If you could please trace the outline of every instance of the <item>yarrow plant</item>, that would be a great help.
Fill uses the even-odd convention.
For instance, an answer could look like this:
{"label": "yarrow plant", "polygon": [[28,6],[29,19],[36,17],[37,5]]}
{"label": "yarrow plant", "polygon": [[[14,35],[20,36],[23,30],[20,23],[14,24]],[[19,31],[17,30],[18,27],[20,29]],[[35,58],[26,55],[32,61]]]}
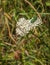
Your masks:
{"label": "yarrow plant", "polygon": [[16,29],[16,34],[22,36],[27,35],[25,34],[29,33],[30,30],[34,27],[36,27],[42,24],[42,22],[40,18],[37,18],[33,23],[33,18],[29,20],[28,18],[28,20],[23,17],[24,18],[20,18],[17,23],[16,26],[17,26]]}

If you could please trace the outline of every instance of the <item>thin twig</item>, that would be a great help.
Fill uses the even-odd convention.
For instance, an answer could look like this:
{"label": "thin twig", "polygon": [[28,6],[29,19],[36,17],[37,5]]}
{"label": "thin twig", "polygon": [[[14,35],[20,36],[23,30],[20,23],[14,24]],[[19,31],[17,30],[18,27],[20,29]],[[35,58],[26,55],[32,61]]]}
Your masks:
{"label": "thin twig", "polygon": [[4,15],[12,22],[13,22],[11,16],[5,12],[4,11]]}
{"label": "thin twig", "polygon": [[5,21],[7,26],[9,35],[13,42],[16,43],[16,42],[12,35],[10,31],[10,27],[9,27],[7,18],[5,16]]}
{"label": "thin twig", "polygon": [[39,13],[31,3],[27,0],[24,1],[30,5],[30,6],[36,13],[39,17],[41,20],[41,17]]}
{"label": "thin twig", "polygon": [[16,47],[16,45],[13,45],[7,42],[4,42],[5,44],[12,47]]}
{"label": "thin twig", "polygon": [[0,10],[1,11],[2,11],[2,7]]}

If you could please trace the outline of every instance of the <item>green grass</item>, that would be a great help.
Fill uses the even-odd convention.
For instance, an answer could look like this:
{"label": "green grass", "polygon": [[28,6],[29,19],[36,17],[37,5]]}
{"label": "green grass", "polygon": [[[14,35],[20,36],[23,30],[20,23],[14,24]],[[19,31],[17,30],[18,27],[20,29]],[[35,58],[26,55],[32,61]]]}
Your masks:
{"label": "green grass", "polygon": [[[48,1],[42,0],[28,0],[34,7],[36,10],[36,11],[33,9],[31,7],[28,3],[25,2],[25,0],[0,0],[0,65],[50,65],[50,14],[49,16],[50,12],[49,11],[50,7],[47,5],[50,5],[46,2]],[[27,35],[23,37],[17,36],[15,31],[16,27],[17,20],[21,17],[26,17],[24,18],[29,19],[35,16],[36,14],[38,17],[37,11],[41,17],[41,18],[43,22],[43,24],[38,27],[35,27],[37,28],[31,30]]]}

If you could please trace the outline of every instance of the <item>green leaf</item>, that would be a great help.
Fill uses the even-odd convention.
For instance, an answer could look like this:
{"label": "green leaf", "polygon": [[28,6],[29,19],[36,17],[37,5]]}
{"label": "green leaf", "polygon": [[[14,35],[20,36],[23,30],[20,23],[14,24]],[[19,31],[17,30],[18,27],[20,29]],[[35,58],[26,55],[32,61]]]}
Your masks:
{"label": "green leaf", "polygon": [[0,46],[5,46],[5,44],[4,43],[0,43]]}
{"label": "green leaf", "polygon": [[25,62],[25,65],[36,65],[34,63],[30,62]]}
{"label": "green leaf", "polygon": [[50,2],[46,2],[46,6],[50,6]]}
{"label": "green leaf", "polygon": [[32,21],[31,19],[31,23],[33,23],[37,20],[37,16],[33,16]]}

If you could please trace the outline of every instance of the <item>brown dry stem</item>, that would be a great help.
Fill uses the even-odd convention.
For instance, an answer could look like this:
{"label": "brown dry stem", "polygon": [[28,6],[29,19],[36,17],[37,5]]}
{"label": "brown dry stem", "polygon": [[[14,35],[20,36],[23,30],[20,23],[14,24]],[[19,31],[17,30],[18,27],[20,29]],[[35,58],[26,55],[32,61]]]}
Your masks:
{"label": "brown dry stem", "polygon": [[25,0],[26,3],[30,5],[30,6],[36,13],[39,17],[41,20],[41,17],[39,13],[31,3],[27,0]]}
{"label": "brown dry stem", "polygon": [[16,42],[12,35],[11,31],[10,33],[10,28],[8,24],[8,20],[5,16],[5,21],[7,26],[9,35],[12,41],[16,44]]}

